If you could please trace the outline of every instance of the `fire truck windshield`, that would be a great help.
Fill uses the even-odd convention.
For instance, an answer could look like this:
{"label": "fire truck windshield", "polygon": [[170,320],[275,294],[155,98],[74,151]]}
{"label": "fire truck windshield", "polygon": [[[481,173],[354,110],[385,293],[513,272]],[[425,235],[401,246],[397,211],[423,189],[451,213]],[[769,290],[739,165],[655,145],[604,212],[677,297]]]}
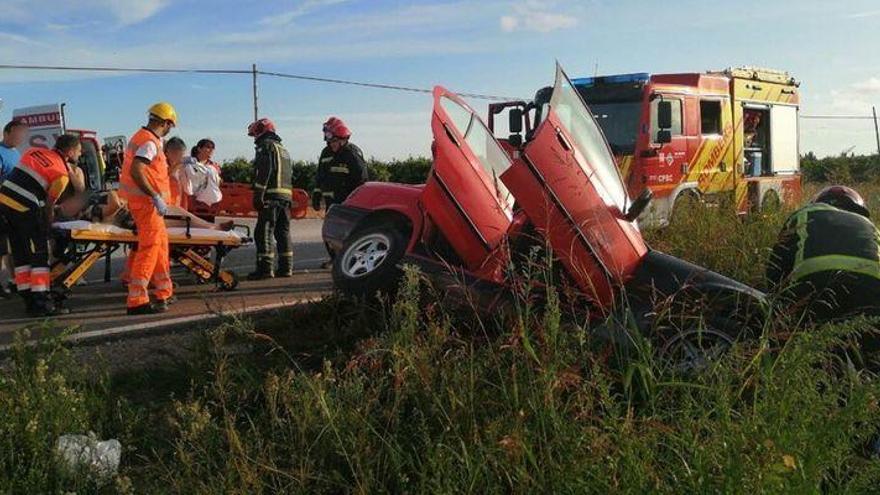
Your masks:
{"label": "fire truck windshield", "polygon": [[629,102],[599,103],[591,103],[587,101],[590,109],[597,121],[615,154],[633,154],[635,147],[642,102],[637,101]]}

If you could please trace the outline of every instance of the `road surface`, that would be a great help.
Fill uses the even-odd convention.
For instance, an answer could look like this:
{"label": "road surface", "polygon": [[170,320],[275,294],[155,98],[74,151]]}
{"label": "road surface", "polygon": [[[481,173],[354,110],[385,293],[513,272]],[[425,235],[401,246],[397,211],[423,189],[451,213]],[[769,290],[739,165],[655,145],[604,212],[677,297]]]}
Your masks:
{"label": "road surface", "polygon": [[[294,263],[295,273],[293,277],[254,282],[246,281],[246,275],[254,269],[255,247],[251,245],[234,250],[224,260],[224,269],[234,271],[242,281],[237,289],[229,292],[217,291],[212,284],[197,284],[194,278],[180,266],[172,267],[172,278],[178,285],[176,292],[178,300],[166,314],[134,317],[125,315],[125,290],[118,280],[125,261],[125,256],[120,249],[111,259],[111,282],[104,283],[104,262],[96,263],[84,278],[86,284],[74,287],[71,298],[65,303],[72,313],[50,320],[27,318],[20,299],[0,300],[0,349],[7,347],[12,341],[17,330],[28,326],[32,339],[44,333],[56,333],[72,328],[69,338],[73,340],[89,338],[113,337],[176,326],[192,326],[222,314],[261,311],[319,299],[331,290],[329,272],[319,267],[328,258],[320,236],[321,220],[307,219],[292,222],[291,228],[294,240]],[[248,224],[253,225],[253,221],[243,221]]]}

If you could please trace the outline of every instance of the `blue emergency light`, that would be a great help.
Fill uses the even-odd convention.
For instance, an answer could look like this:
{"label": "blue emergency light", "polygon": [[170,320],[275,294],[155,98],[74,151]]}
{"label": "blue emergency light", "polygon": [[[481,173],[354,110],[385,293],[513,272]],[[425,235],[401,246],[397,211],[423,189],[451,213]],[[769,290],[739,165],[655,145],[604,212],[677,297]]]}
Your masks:
{"label": "blue emergency light", "polygon": [[599,84],[615,84],[638,83],[646,83],[650,77],[650,73],[630,73],[628,74],[611,75],[598,77],[586,77],[573,79],[572,84],[576,86],[582,86],[587,87]]}

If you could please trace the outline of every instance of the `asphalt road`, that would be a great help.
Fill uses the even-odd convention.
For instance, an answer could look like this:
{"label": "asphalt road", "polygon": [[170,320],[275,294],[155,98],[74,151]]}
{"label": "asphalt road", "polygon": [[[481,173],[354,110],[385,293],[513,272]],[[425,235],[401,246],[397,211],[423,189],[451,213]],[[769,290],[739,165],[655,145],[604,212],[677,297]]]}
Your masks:
{"label": "asphalt road", "polygon": [[[235,291],[219,291],[211,284],[201,284],[180,266],[172,267],[172,279],[179,285],[175,292],[179,300],[163,315],[131,317],[125,314],[125,289],[118,280],[125,261],[125,254],[120,250],[111,258],[111,282],[104,283],[104,262],[97,262],[84,278],[85,284],[74,287],[72,295],[65,304],[71,310],[70,314],[50,320],[27,318],[20,300],[0,300],[0,350],[10,344],[16,331],[25,327],[31,328],[30,339],[45,333],[71,332],[70,339],[96,338],[138,333],[175,326],[190,326],[223,314],[262,311],[320,299],[330,291],[331,285],[328,271],[319,267],[328,258],[320,236],[321,220],[307,219],[292,222],[291,227],[294,243],[294,265],[295,273],[293,277],[254,282],[245,281],[246,275],[254,269],[256,253],[253,244],[231,251],[224,261],[222,268],[236,272],[242,282]],[[240,222],[253,226],[253,219]]]}

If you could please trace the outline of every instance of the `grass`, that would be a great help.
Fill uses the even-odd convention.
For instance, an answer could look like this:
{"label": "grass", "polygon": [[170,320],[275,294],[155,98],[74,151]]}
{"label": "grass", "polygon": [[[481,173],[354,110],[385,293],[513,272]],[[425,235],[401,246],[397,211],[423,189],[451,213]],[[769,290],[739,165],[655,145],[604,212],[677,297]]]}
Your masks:
{"label": "grass", "polygon": [[[394,305],[379,310],[332,299],[269,320],[230,320],[205,334],[191,360],[171,366],[109,375],[100,363],[83,367],[58,340],[44,341],[39,349],[17,348],[0,383],[0,493],[646,493],[871,493],[880,481],[880,462],[863,457],[862,448],[878,426],[879,387],[873,375],[847,367],[838,350],[879,322],[862,320],[810,330],[783,320],[769,321],[760,339],[740,343],[720,361],[698,374],[685,376],[656,359],[648,342],[630,361],[615,360],[615,350],[593,340],[589,331],[565,320],[553,288],[546,289],[541,307],[532,307],[524,293],[514,314],[493,318],[435,302],[417,273],[410,271]],[[752,284],[761,284],[763,262],[785,213],[741,220],[718,208],[706,208],[662,231],[645,232],[654,246]],[[112,480],[93,480],[85,472],[68,472],[53,459],[52,448],[58,434],[90,432],[101,438],[117,437],[124,446],[122,471]]]}

